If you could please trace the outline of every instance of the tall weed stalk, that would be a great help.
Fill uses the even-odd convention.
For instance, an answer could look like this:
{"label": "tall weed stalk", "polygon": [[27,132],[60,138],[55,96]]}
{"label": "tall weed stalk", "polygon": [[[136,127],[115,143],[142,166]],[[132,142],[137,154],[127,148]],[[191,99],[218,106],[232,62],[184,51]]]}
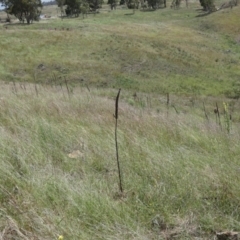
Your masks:
{"label": "tall weed stalk", "polygon": [[121,89],[119,89],[116,99],[115,104],[115,116],[114,114],[115,120],[115,139],[116,155],[117,165],[118,169],[119,183],[119,188],[122,194],[123,191],[122,182],[122,177],[121,172],[119,159],[118,146],[117,132],[118,124],[118,105],[120,93]]}

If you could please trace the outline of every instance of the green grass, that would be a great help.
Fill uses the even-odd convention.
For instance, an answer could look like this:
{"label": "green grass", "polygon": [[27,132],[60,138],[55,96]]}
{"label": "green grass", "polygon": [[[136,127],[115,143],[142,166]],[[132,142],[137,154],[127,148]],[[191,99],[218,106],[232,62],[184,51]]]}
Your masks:
{"label": "green grass", "polygon": [[[197,94],[219,96],[231,92],[232,86],[239,82],[239,65],[240,55],[239,44],[237,44],[239,7],[228,10],[223,10],[204,17],[195,17],[202,12],[196,11],[199,7],[195,2],[187,10],[183,5],[180,10],[175,11],[168,8],[152,12],[142,12],[138,11],[133,15],[128,15],[132,10],[120,9],[110,12],[105,4],[100,14],[89,14],[87,18],[60,19],[56,18],[35,23],[29,26],[16,24],[9,25],[7,30],[2,25],[1,34],[1,58],[0,79],[7,81],[28,81],[49,82],[53,81],[61,82],[65,76],[73,85],[82,83],[81,78],[89,85],[101,87],[117,87],[151,93],[167,92],[181,94]],[[46,8],[48,15],[57,16],[56,7]]]}
{"label": "green grass", "polygon": [[[55,239],[61,234],[67,239],[164,239],[164,236],[176,235],[178,239],[192,239],[197,236],[207,239],[213,239],[212,232],[228,229],[239,230],[239,154],[239,124],[236,118],[238,111],[232,111],[233,121],[229,135],[224,124],[222,99],[204,99],[209,122],[205,119],[202,104],[203,99],[199,98],[194,100],[182,97],[170,96],[171,105],[175,105],[178,115],[172,107],[167,109],[165,96],[140,94],[135,100],[131,97],[131,92],[123,91],[120,100],[119,125],[119,152],[123,176],[124,196],[119,195],[114,140],[114,98],[116,91],[109,89],[100,89],[90,88],[91,93],[85,88],[75,87],[69,99],[65,88],[44,86],[37,86],[38,92],[37,97],[34,85],[26,84],[25,89],[17,83],[14,91],[13,85],[1,83],[1,109],[0,113],[1,131],[1,141],[0,210],[1,214],[0,229],[5,239],[15,229],[15,236],[22,234],[28,238],[45,239]],[[216,101],[218,102],[221,116],[222,128],[216,123],[213,111]],[[229,102],[231,108],[235,103],[235,109],[239,109],[239,102]]]}
{"label": "green grass", "polygon": [[[63,234],[65,240],[102,239],[214,239],[214,232],[229,230],[240,231],[239,206],[239,155],[240,118],[238,97],[239,93],[240,53],[238,41],[238,27],[239,7],[221,11],[199,18],[198,4],[192,3],[189,10],[183,6],[179,11],[164,9],[152,12],[139,12],[131,16],[132,10],[120,9],[109,13],[107,5],[97,15],[89,14],[88,18],[58,19],[44,20],[29,26],[11,23],[6,30],[3,24],[0,28],[0,124],[0,239],[29,239],[52,240]],[[114,137],[114,106],[118,88],[122,88],[119,106],[119,126],[118,133],[120,162],[123,176],[124,194],[119,194]],[[56,7],[45,8],[46,15],[56,15]],[[228,122],[223,104],[228,103],[228,113],[233,119]],[[219,109],[221,126],[214,112],[217,103]],[[170,102],[167,106],[167,93],[170,93]],[[66,88],[65,78],[68,82],[69,94]]]}

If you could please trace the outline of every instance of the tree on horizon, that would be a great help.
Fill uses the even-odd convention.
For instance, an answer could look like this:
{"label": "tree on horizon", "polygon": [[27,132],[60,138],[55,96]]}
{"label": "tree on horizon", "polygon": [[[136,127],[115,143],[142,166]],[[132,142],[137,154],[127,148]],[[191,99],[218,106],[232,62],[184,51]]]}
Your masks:
{"label": "tree on horizon", "polygon": [[33,20],[38,21],[41,13],[41,10],[43,6],[41,0],[0,0],[0,2],[5,9],[3,10],[8,14],[13,15],[17,18],[20,20],[18,21],[25,22],[26,19],[27,24],[30,24]]}

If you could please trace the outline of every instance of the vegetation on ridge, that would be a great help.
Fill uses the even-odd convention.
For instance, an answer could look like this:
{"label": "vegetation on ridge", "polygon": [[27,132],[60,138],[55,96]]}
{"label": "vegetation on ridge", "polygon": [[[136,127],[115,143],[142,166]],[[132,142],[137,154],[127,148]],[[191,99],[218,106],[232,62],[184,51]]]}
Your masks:
{"label": "vegetation on ridge", "polygon": [[[7,25],[7,30],[3,25],[1,31],[1,58],[0,79],[7,81],[25,81],[50,82],[54,80],[59,83],[64,81],[64,76],[73,84],[83,84],[130,89],[134,91],[155,92],[165,92],[187,94],[222,95],[227,94],[235,98],[235,92],[231,89],[238,89],[239,75],[239,55],[238,30],[239,8],[233,8],[230,13],[226,11],[221,11],[209,16],[196,18],[198,5],[189,9],[184,8],[177,11],[168,9],[152,12],[138,12],[134,15],[126,15],[130,10],[120,10],[108,12],[102,9],[103,12],[95,16],[91,15],[84,19],[59,19],[45,20],[27,27],[23,25]],[[56,8],[52,7],[52,13],[56,12]]]}

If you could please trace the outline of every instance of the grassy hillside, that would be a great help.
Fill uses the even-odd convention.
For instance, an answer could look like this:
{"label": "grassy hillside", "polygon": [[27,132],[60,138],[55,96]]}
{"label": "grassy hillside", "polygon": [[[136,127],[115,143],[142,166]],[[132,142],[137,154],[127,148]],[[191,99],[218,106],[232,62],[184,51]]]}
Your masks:
{"label": "grassy hillside", "polygon": [[[232,96],[232,87],[238,84],[240,71],[239,23],[239,7],[228,10],[223,10],[204,17],[196,17],[202,14],[199,10],[199,4],[191,2],[189,10],[182,6],[181,10],[175,11],[169,8],[156,11],[137,12],[132,16],[132,10],[120,9],[110,12],[105,5],[100,14],[89,14],[87,18],[60,19],[56,18],[35,23],[29,26],[16,24],[9,25],[7,30],[1,25],[1,60],[0,79],[7,81],[26,81],[49,82],[53,81],[60,82],[65,77],[74,84],[84,83],[89,85],[130,89],[136,91],[153,92],[157,93],[166,92],[182,94],[189,94],[220,95],[227,93]],[[56,5],[45,11],[50,15],[57,16]]]}
{"label": "grassy hillside", "polygon": [[[119,194],[114,139],[114,98],[116,91],[108,89],[103,90],[91,88],[89,93],[88,88],[74,88],[69,99],[66,88],[29,85],[14,85],[1,83],[0,120],[1,124],[0,181],[0,229],[3,239],[57,239],[58,235],[62,235],[66,239],[213,239],[215,231],[240,229],[239,218],[239,154],[239,126],[237,122],[230,123],[230,133],[229,133],[221,99],[205,99],[205,105],[208,122],[205,116],[202,105],[203,99],[195,99],[194,105],[192,100],[170,96],[170,104],[167,108],[165,96],[140,94],[134,99],[128,91],[123,91],[120,98],[119,127],[118,133],[120,162],[122,167],[124,195]],[[215,101],[218,101],[220,113],[221,126],[216,121],[214,113]],[[235,120],[238,112],[232,111],[232,115]],[[239,103],[235,102],[235,109],[239,109]],[[230,101],[228,111],[233,108]]]}
{"label": "grassy hillside", "polygon": [[[215,233],[227,230],[240,231],[239,206],[240,198],[239,187],[240,183],[239,172],[240,102],[236,99],[239,95],[240,52],[239,37],[239,7],[202,16],[197,3],[191,3],[189,10],[183,6],[178,12],[168,8],[152,12],[137,12],[133,15],[131,10],[121,9],[110,12],[106,6],[97,15],[89,14],[87,18],[60,19],[56,18],[40,21],[29,26],[20,24],[0,25],[0,198],[0,239],[53,240],[62,235],[64,240],[95,239],[141,240],[148,239],[215,239]],[[119,192],[115,149],[114,128],[115,97],[120,86],[122,90],[120,97],[118,139],[120,163],[123,176],[123,193]],[[57,10],[54,5],[44,10],[47,15],[56,16]]]}

